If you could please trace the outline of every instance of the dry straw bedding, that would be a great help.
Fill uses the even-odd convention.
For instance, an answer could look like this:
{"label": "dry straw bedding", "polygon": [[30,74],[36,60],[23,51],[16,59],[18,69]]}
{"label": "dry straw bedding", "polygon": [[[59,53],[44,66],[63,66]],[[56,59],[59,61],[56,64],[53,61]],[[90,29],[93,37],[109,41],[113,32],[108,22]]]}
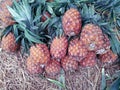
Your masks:
{"label": "dry straw bedding", "polygon": [[[20,53],[9,53],[2,51],[0,53],[0,90],[58,90],[58,86],[38,76],[35,76],[29,75],[26,69],[25,62],[26,56],[22,57]],[[67,90],[100,90],[101,76],[101,68],[100,66],[96,66],[92,68],[87,68],[79,67],[79,70],[75,72],[67,72],[65,76],[66,82],[66,84]],[[112,66],[108,65],[105,69],[107,74],[111,76],[116,71],[120,68],[117,66]],[[109,82],[111,82],[110,80]]]}

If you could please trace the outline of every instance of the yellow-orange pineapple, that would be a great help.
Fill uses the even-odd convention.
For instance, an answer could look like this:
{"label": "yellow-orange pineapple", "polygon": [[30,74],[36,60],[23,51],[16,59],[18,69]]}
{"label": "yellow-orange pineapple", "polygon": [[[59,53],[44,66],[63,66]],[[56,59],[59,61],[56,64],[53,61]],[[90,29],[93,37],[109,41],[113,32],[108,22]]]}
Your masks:
{"label": "yellow-orange pineapple", "polygon": [[105,50],[105,52],[101,54],[103,54],[107,52],[110,50],[110,41],[107,35],[104,34],[104,40],[103,38],[104,42],[103,47]]}
{"label": "yellow-orange pineapple", "polygon": [[77,61],[81,61],[84,57],[85,58],[88,52],[88,51],[82,41],[81,41],[77,38],[75,38],[71,40],[68,48],[68,54],[73,57],[76,58]]}
{"label": "yellow-orange pineapple", "polygon": [[26,67],[30,74],[41,74],[43,71],[43,69],[40,65],[40,63],[36,62],[32,57],[28,57],[26,61]]}
{"label": "yellow-orange pineapple", "polygon": [[52,57],[58,59],[63,59],[61,58],[65,57],[67,51],[68,43],[67,38],[64,36],[60,36],[62,37],[57,38],[59,37],[55,37],[52,42],[51,44],[50,51]]}
{"label": "yellow-orange pineapple", "polygon": [[30,57],[32,57],[35,61],[36,62],[40,63],[42,65],[46,65],[50,59],[50,54],[48,48],[45,44],[36,44],[33,46],[31,46],[30,51]]}
{"label": "yellow-orange pineapple", "polygon": [[10,25],[12,25],[16,22],[13,20],[12,21],[12,17],[10,13],[7,8],[7,6],[12,6],[13,1],[11,0],[2,0],[0,3],[0,19],[3,25],[6,27]]}
{"label": "yellow-orange pineapple", "polygon": [[96,54],[97,53],[90,51],[92,52],[88,52],[87,57],[83,59],[80,63],[81,66],[87,67],[91,67],[97,64],[96,59],[97,61]]}
{"label": "yellow-orange pineapple", "polygon": [[60,62],[59,62],[56,60],[50,60],[46,66],[45,65],[45,70],[47,74],[48,75],[53,76],[59,74],[61,69]]}
{"label": "yellow-orange pineapple", "polygon": [[[83,42],[86,46],[88,50],[93,51],[94,51],[98,54],[102,54],[106,52],[106,48],[109,47],[110,44],[108,44],[109,42],[109,40],[108,39],[104,39],[108,37],[103,35],[105,34],[102,33],[102,31],[99,26],[92,24],[86,24],[83,28],[81,34],[81,41],[83,41]],[[104,42],[107,40],[108,42]],[[103,47],[104,46],[106,47]]]}
{"label": "yellow-orange pineapple", "polygon": [[73,71],[78,69],[78,62],[74,59],[76,58],[74,58],[67,56],[61,60],[61,64],[64,70],[67,71]]}
{"label": "yellow-orange pineapple", "polygon": [[109,50],[107,53],[100,55],[99,56],[100,61],[104,63],[110,63],[115,61],[118,57],[117,55],[112,52],[112,50]]}
{"label": "yellow-orange pineapple", "polygon": [[18,49],[19,49],[19,43],[18,45],[15,41],[15,37],[14,34],[10,32],[7,36],[3,36],[2,39],[1,43],[1,47],[3,50],[10,51],[14,52],[15,51]]}
{"label": "yellow-orange pineapple", "polygon": [[71,36],[79,34],[79,33],[81,29],[81,16],[78,10],[73,8],[70,8],[70,9],[66,11],[62,19],[62,23],[64,31],[66,35]]}

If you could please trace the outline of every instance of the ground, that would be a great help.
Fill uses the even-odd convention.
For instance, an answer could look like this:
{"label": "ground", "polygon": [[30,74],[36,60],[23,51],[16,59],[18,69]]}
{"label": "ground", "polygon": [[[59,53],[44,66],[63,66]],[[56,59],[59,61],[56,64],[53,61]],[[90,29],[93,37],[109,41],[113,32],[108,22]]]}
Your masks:
{"label": "ground", "polygon": [[[22,57],[20,53],[21,52],[13,53],[9,53],[1,50],[0,53],[0,90],[58,90],[58,86],[50,82],[45,79],[44,79],[39,76],[35,76],[31,75],[27,72],[25,64],[26,58],[26,56]],[[103,65],[100,66],[96,65],[96,66],[91,68],[87,68],[79,67],[79,70],[75,72],[68,72],[65,74],[66,84],[67,90],[100,90],[101,76],[101,70]],[[112,74],[116,72],[119,68],[117,65],[107,65],[105,68],[106,74],[109,74],[107,75],[112,76]],[[112,82],[109,80],[108,84],[109,86],[109,82]]]}

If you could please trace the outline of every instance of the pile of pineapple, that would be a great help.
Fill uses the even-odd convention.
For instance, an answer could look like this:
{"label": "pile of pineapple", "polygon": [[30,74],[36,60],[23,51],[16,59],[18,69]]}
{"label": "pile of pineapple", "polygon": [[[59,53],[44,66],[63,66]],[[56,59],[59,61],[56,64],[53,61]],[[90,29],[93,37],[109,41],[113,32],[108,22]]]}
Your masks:
{"label": "pile of pineapple", "polygon": [[[5,0],[2,2],[2,6],[0,12],[2,15],[0,18],[6,25],[6,30],[4,31],[1,43],[1,46],[3,50],[11,52],[15,52],[20,49],[23,53],[27,52],[30,54],[29,55],[25,62],[26,62],[26,67],[30,74],[39,74],[46,73],[47,75],[54,76],[60,73],[60,72],[62,68],[65,72],[78,70],[79,65],[80,66],[85,67],[94,67],[98,62],[105,63],[110,63],[115,61],[118,57],[111,49],[111,46],[110,41],[107,35],[103,33],[103,32],[100,26],[92,22],[86,23],[85,24],[81,14],[81,12],[78,8],[74,7],[67,8],[62,14],[56,15],[57,9],[54,9],[54,5],[57,5],[57,1],[50,0],[50,2],[45,0],[39,1],[41,0],[32,0],[34,1],[26,0],[19,0],[18,2],[14,1],[12,7],[11,4],[12,0]],[[60,3],[59,5],[63,5]],[[8,5],[6,8],[6,4]]]}

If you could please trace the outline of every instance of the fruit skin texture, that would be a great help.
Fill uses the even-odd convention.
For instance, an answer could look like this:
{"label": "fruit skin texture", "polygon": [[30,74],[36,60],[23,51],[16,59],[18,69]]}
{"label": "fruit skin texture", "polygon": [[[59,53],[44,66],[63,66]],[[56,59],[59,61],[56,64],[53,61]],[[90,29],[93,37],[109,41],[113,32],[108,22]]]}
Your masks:
{"label": "fruit skin texture", "polygon": [[26,61],[26,65],[27,69],[28,70],[30,74],[41,74],[43,71],[43,69],[41,68],[39,63],[35,62],[33,58],[32,57],[28,57]]}
{"label": "fruit skin texture", "polygon": [[60,73],[61,68],[60,63],[56,60],[50,60],[48,64],[46,65],[45,70],[48,75],[53,76],[54,76]]}
{"label": "fruit skin texture", "polygon": [[3,23],[5,27],[10,26],[8,25],[12,25],[16,22],[10,18],[12,18],[12,17],[10,13],[7,8],[7,4],[8,6],[12,6],[13,1],[11,0],[4,0],[0,2],[0,19],[2,23],[2,25]]}
{"label": "fruit skin texture", "polygon": [[46,65],[50,59],[50,54],[48,48],[45,44],[36,44],[33,46],[31,46],[30,51],[30,56],[34,59],[36,63],[40,63],[42,65]]}
{"label": "fruit skin texture", "polygon": [[61,64],[64,70],[67,71],[73,71],[78,69],[78,62],[74,59],[76,58],[74,58],[67,56],[61,60]]}
{"label": "fruit skin texture", "polygon": [[117,55],[112,52],[112,50],[109,50],[107,53],[100,55],[99,56],[100,61],[104,63],[110,63],[115,61],[118,57]]}
{"label": "fruit skin texture", "polygon": [[[105,53],[109,51],[110,49],[110,41],[107,35],[104,34],[104,43],[103,48],[104,48],[106,52]],[[102,54],[104,54],[103,52]]]}
{"label": "fruit skin texture", "polygon": [[60,36],[62,37],[57,38],[59,37],[55,37],[53,40],[51,44],[50,51],[52,57],[57,59],[61,59],[65,57],[67,51],[68,43],[67,38],[64,36]]}
{"label": "fruit skin texture", "polygon": [[72,8],[68,10],[67,10],[64,15],[62,19],[62,23],[65,34],[69,36],[73,36],[79,34],[79,33],[81,29],[81,16],[78,10],[73,8]]}
{"label": "fruit skin texture", "polygon": [[[83,42],[86,46],[89,51],[94,51],[98,54],[102,54],[106,52],[106,46],[107,48],[106,44],[107,46],[108,44],[108,48],[109,46],[108,42],[105,42],[107,41],[103,39],[108,36],[104,36],[104,33],[103,35],[102,31],[99,26],[92,24],[86,24],[83,28],[81,34],[81,41],[83,41]],[[105,47],[103,47],[104,45]]]}
{"label": "fruit skin texture", "polygon": [[96,56],[95,52],[91,52],[93,51],[89,52],[88,51],[87,57],[83,59],[80,63],[81,66],[86,67],[91,67],[96,65],[97,64],[96,61]]}
{"label": "fruit skin texture", "polygon": [[10,52],[14,52],[18,50],[16,49],[19,49],[19,44],[16,43],[15,40],[14,34],[10,32],[7,36],[4,36],[2,37],[1,46],[2,49]]}
{"label": "fruit skin texture", "polygon": [[80,61],[85,58],[88,52],[88,51],[82,41],[81,41],[77,38],[75,38],[71,40],[68,48],[68,55],[73,57],[76,58],[77,61]]}
{"label": "fruit skin texture", "polygon": [[47,11],[42,15],[41,20],[43,22],[45,22],[47,20],[47,16],[49,19],[51,16]]}

